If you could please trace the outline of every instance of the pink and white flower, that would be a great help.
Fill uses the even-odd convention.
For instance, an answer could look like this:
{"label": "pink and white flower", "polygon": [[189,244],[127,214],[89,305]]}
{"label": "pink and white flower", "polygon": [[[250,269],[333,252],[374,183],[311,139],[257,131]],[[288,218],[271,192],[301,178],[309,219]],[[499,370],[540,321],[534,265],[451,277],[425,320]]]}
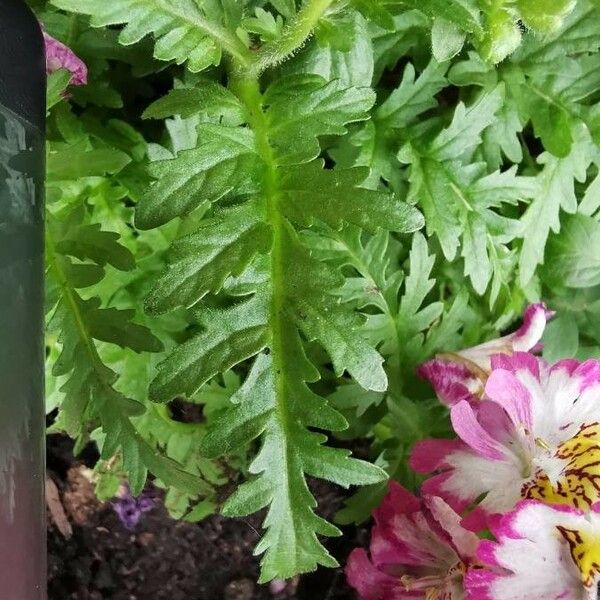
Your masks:
{"label": "pink and white flower", "polygon": [[486,380],[491,368],[491,357],[496,354],[511,354],[515,352],[528,352],[537,350],[548,319],[554,315],[542,302],[528,306],[524,313],[522,326],[513,333],[503,337],[489,341],[474,347],[455,352],[441,354],[420,366],[418,370],[419,375],[430,382],[439,398],[445,405],[452,406],[463,400],[475,401],[479,399],[483,392]]}
{"label": "pink and white flower", "polygon": [[417,498],[397,483],[391,482],[388,494],[380,506],[374,513],[375,522],[370,545],[370,557],[364,549],[355,549],[349,557],[346,572],[350,585],[358,591],[361,600],[401,600],[406,598],[429,600],[437,599],[461,600],[465,597],[463,582],[464,574],[475,566],[475,555],[479,541],[476,535],[460,526],[461,517],[439,497]]}
{"label": "pink and white flower", "polygon": [[87,82],[87,67],[83,61],[66,45],[52,37],[44,31],[43,33],[46,51],[46,70],[48,75],[61,69],[65,69],[71,72],[72,76],[70,82],[71,85],[85,85]]}
{"label": "pink and white flower", "polygon": [[596,504],[589,513],[565,506],[553,506],[532,500],[519,503],[515,510],[501,518],[492,530],[498,542],[482,541],[477,553],[480,560],[491,566],[489,570],[472,571],[466,574],[465,583],[468,598],[475,600],[597,600],[600,577],[600,508]]}
{"label": "pink and white flower", "polygon": [[501,354],[492,357],[492,370],[486,382],[483,399],[476,404],[463,399],[451,407],[451,421],[460,440],[426,440],[416,445],[411,456],[411,466],[420,473],[437,473],[423,484],[423,492],[443,497],[460,512],[483,496],[479,510],[494,514],[509,511],[521,498],[535,498],[549,502],[588,508],[600,499],[600,363],[594,359],[580,363],[574,360],[565,360],[552,365],[530,354],[517,352],[511,355]]}

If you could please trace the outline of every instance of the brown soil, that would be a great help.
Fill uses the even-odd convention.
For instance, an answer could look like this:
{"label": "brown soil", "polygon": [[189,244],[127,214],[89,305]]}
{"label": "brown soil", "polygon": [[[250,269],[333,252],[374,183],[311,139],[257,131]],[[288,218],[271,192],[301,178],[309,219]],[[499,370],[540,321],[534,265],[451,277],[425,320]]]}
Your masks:
{"label": "brown soil", "polygon": [[[346,585],[341,570],[320,570],[287,583],[286,588],[275,595],[270,587],[256,584],[258,573],[258,562],[251,552],[259,537],[260,519],[255,517],[235,520],[214,516],[198,524],[173,521],[161,505],[146,514],[136,530],[129,531],[123,527],[110,505],[98,503],[85,476],[85,465],[75,462],[70,453],[71,444],[63,438],[51,435],[48,446],[49,473],[56,485],[72,528],[72,536],[67,540],[49,518],[48,545],[48,586],[49,600],[351,600],[356,598]],[[329,517],[342,505],[343,493],[335,487],[315,482],[313,489],[325,516]],[[348,553],[357,543],[357,532],[351,528],[340,538],[329,540],[327,546],[342,565]]]}

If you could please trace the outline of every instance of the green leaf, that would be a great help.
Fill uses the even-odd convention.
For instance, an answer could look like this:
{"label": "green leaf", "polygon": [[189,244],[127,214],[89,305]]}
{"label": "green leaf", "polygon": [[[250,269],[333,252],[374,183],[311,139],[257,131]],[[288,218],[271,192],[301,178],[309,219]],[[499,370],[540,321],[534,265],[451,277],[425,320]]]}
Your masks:
{"label": "green leaf", "polygon": [[194,233],[179,239],[173,245],[170,252],[169,269],[157,282],[146,303],[147,308],[153,312],[163,312],[170,310],[183,303],[187,306],[193,306],[207,294],[219,292],[228,276],[241,274],[252,261],[257,252],[263,254],[269,251],[271,244],[271,230],[259,217],[257,209],[252,201],[237,207],[222,211],[214,218],[202,222],[200,228]]}
{"label": "green leaf", "polygon": [[[276,576],[288,577],[297,570],[312,571],[320,564],[331,566],[338,564],[323,548],[316,535],[338,535],[338,530],[313,513],[315,503],[304,480],[304,473],[331,480],[345,487],[357,484],[374,483],[382,479],[383,474],[378,468],[359,460],[349,458],[346,450],[328,448],[322,445],[326,438],[299,425],[293,415],[301,415],[302,422],[317,427],[344,427],[344,421],[300,381],[314,378],[313,368],[303,354],[298,338],[287,346],[285,365],[297,373],[300,382],[287,388],[288,406],[285,421],[277,403],[277,383],[271,355],[260,354],[246,382],[234,400],[238,406],[215,424],[204,443],[204,450],[210,455],[218,455],[228,451],[232,444],[247,443],[265,430],[265,440],[261,450],[249,469],[257,477],[237,490],[224,507],[225,514],[240,515],[252,513],[266,506],[270,506],[265,521],[266,533],[257,548],[258,552],[267,551],[262,567],[261,581],[267,581]],[[287,466],[284,470],[271,468],[274,463]],[[293,561],[288,560],[292,549]],[[281,444],[281,440],[294,441]]]}
{"label": "green leaf", "polygon": [[544,250],[550,231],[560,232],[560,210],[572,214],[577,211],[577,200],[574,187],[575,181],[585,181],[587,168],[591,161],[590,153],[591,147],[588,136],[584,130],[580,130],[568,156],[564,158],[558,158],[548,153],[543,153],[537,160],[544,168],[539,176],[541,188],[523,217],[523,245],[519,262],[521,284],[525,285],[531,280],[538,265],[544,262]]}
{"label": "green leaf", "polygon": [[359,13],[352,11],[347,18],[351,23],[352,31],[351,37],[354,41],[349,51],[341,51],[334,48],[330,45],[323,45],[317,40],[312,41],[291,61],[284,66],[284,73],[289,74],[302,74],[309,73],[321,76],[327,81],[339,80],[344,87],[369,87],[373,81],[374,63],[373,49],[367,21]]}
{"label": "green leaf", "polygon": [[[374,99],[371,89],[345,88],[338,82],[328,83],[318,76],[286,77],[261,95],[251,83],[239,82],[236,90],[250,119],[247,128],[199,125],[199,147],[181,154],[173,163],[186,159],[174,181],[186,186],[171,195],[168,166],[139,206],[138,218],[144,225],[164,222],[167,218],[184,217],[184,227],[193,232],[174,241],[170,267],[152,290],[147,304],[156,311],[193,306],[200,332],[176,347],[160,365],[150,389],[153,400],[166,401],[178,396],[194,397],[212,377],[254,357],[254,366],[230,410],[212,427],[203,445],[213,455],[228,452],[260,436],[264,443],[250,470],[257,476],[239,489],[226,505],[225,512],[247,514],[267,506],[266,533],[256,551],[264,552],[262,581],[335,563],[316,536],[338,532],[314,513],[314,502],[305,480],[307,475],[325,478],[344,486],[378,482],[385,476],[379,468],[348,457],[348,452],[325,447],[326,435],[311,431],[311,427],[337,431],[348,426],[342,416],[306,386],[322,376],[305,352],[305,343],[325,350],[336,376],[347,374],[365,389],[384,391],[387,381],[382,358],[361,332],[363,319],[334,294],[343,281],[337,271],[313,258],[298,236],[295,227],[339,227],[345,221],[358,223],[372,231],[382,228],[410,232],[423,225],[419,212],[389,194],[359,187],[367,173],[363,170],[326,170],[321,160],[311,160],[321,152],[319,137],[345,134],[347,123],[364,118]],[[238,163],[234,176],[219,177],[230,148],[236,160],[241,152],[249,157],[246,171]],[[188,213],[201,202],[222,200],[224,205],[200,219]],[[204,183],[207,155],[219,185],[217,193]],[[188,178],[200,173],[197,188]],[[200,302],[204,294],[220,295]],[[282,549],[295,547],[293,556]]]}
{"label": "green leaf", "polygon": [[452,160],[464,155],[468,155],[481,141],[481,133],[494,122],[494,118],[502,103],[504,95],[503,87],[499,86],[492,91],[481,95],[478,100],[467,108],[464,104],[459,103],[455,111],[451,124],[438,135],[429,146],[428,155],[439,161]]}
{"label": "green leaf", "polygon": [[435,18],[432,29],[432,50],[434,58],[440,63],[449,60],[458,54],[461,50],[464,44],[466,37],[465,33],[456,24],[441,18]]}
{"label": "green leaf", "polygon": [[446,67],[437,63],[436,61],[432,61],[419,76],[415,78],[415,68],[409,63],[405,68],[401,84],[397,89],[393,91],[383,104],[376,110],[375,117],[384,127],[403,128],[413,121],[416,117],[437,105],[435,98],[436,94],[447,85],[445,77]]}
{"label": "green leaf", "polygon": [[135,310],[120,310],[113,308],[100,309],[97,302],[93,302],[93,307],[86,311],[86,324],[89,333],[94,339],[118,345],[124,348],[129,348],[138,353],[145,352],[160,352],[163,348],[162,343],[152,334],[148,328],[131,322],[135,314]]}
{"label": "green leaf", "polygon": [[265,95],[264,101],[269,107],[267,114],[268,125],[272,136],[275,158],[280,165],[288,165],[309,162],[320,154],[320,147],[317,137],[324,135],[340,135],[346,132],[345,124],[366,119],[368,111],[375,101],[375,96],[371,88],[348,88],[338,81],[327,82],[317,75],[306,75],[282,79],[270,86]]}
{"label": "green leaf", "polygon": [[72,76],[71,72],[65,69],[60,69],[48,75],[47,85],[46,102],[47,109],[48,111],[54,106],[63,100],[67,88],[71,80]]}
{"label": "green leaf", "polygon": [[127,154],[113,148],[105,148],[91,149],[82,147],[82,144],[75,144],[63,149],[49,152],[47,158],[47,171],[49,179],[58,180],[77,179],[83,177],[101,176],[107,173],[117,173],[127,166],[131,160]]}
{"label": "green leaf", "polygon": [[224,117],[235,124],[242,123],[244,119],[243,108],[237,98],[226,88],[213,82],[207,81],[200,83],[198,87],[188,88],[175,88],[166,95],[152,103],[144,112],[142,116],[146,119],[162,119],[177,115],[183,118],[188,118],[204,111],[210,116],[219,116]]}
{"label": "green leaf", "polygon": [[429,16],[434,18],[441,17],[456,25],[466,32],[475,33],[482,31],[481,23],[480,12],[476,2],[469,0],[403,0],[403,4],[405,4],[423,12]]}
{"label": "green leaf", "polygon": [[572,129],[580,122],[586,122],[588,118],[586,107],[594,96],[600,89],[600,70],[594,56],[584,55],[577,58],[564,58],[551,70],[539,65],[529,66],[524,70],[527,76],[524,82],[529,92],[521,101],[522,106],[529,115],[536,134],[541,140],[545,148],[556,156],[563,158],[569,154],[573,142]]}
{"label": "green leaf", "polygon": [[241,58],[246,56],[247,51],[240,39],[228,32],[218,23],[212,22],[198,3],[192,0],[113,0],[109,3],[99,3],[94,0],[52,0],[52,4],[58,8],[89,15],[93,27],[101,27],[125,24],[119,35],[119,43],[126,45],[135,44],[151,33],[156,37],[154,57],[164,61],[173,61],[179,64],[187,63],[187,67],[193,72],[201,71],[220,62],[222,48]]}
{"label": "green leaf", "polygon": [[408,155],[402,157],[411,161],[410,196],[418,201],[424,212],[428,232],[437,236],[447,260],[454,260],[459,246],[465,261],[464,271],[478,294],[484,294],[492,280],[491,303],[495,302],[503,277],[504,263],[502,259],[508,251],[504,245],[521,235],[522,227],[515,219],[504,216],[498,210],[505,204],[514,204],[535,196],[539,190],[533,178],[515,176],[515,168],[505,172],[485,173],[485,165],[472,162],[465,164],[457,160],[462,155],[468,158],[481,140],[481,132],[491,124],[502,97],[500,88],[496,88],[493,92],[486,94],[467,110],[459,103],[451,124],[436,137],[424,150],[412,149]]}
{"label": "green leaf", "polygon": [[520,64],[550,64],[558,58],[562,58],[567,55],[583,53],[595,53],[600,47],[600,11],[595,1],[580,0],[573,11],[564,21],[560,29],[548,35],[540,36],[529,35],[513,57],[514,61]]}
{"label": "green leaf", "polygon": [[[140,493],[145,483],[148,469],[164,480],[196,494],[205,492],[207,488],[201,480],[187,473],[175,463],[162,455],[139,435],[131,419],[144,412],[144,406],[121,394],[114,388],[118,375],[103,363],[98,352],[96,341],[104,341],[139,352],[160,350],[162,345],[147,328],[129,321],[135,311],[124,311],[113,308],[101,309],[99,298],[84,300],[75,289],[81,282],[77,279],[73,282],[69,279],[70,271],[64,269],[66,249],[61,249],[61,236],[70,229],[51,217],[47,234],[47,256],[50,275],[61,291],[60,301],[52,308],[48,331],[57,335],[61,351],[53,367],[53,375],[63,379],[59,418],[54,428],[66,430],[73,437],[85,434],[86,421],[99,418],[106,434],[102,450],[106,459],[120,452],[134,494]],[[99,266],[110,263],[110,257],[89,253]],[[82,213],[75,211],[75,218],[80,217]],[[116,239],[110,238],[116,247]]]}
{"label": "green leaf", "polygon": [[543,353],[544,359],[552,363],[567,358],[571,358],[575,357],[579,347],[579,333],[576,320],[572,314],[566,312],[559,314],[548,323],[544,332],[543,341]]}
{"label": "green leaf", "polygon": [[521,17],[527,26],[543,33],[551,33],[560,29],[566,16],[573,10],[576,4],[576,0],[518,0],[517,4]]}
{"label": "green leaf", "polygon": [[600,208],[600,171],[588,186],[578,208],[578,213],[589,216],[593,216]]}
{"label": "green leaf", "polygon": [[200,322],[205,325],[205,331],[177,347],[158,367],[158,373],[151,386],[150,393],[152,400],[166,402],[180,395],[191,397],[208,381],[215,375],[224,371],[262,351],[268,343],[268,318],[265,295],[263,291],[227,309],[212,309],[204,308],[198,315]]}
{"label": "green leaf", "polygon": [[590,217],[580,214],[575,214],[564,219],[559,233],[550,237],[545,254],[545,265],[543,273],[544,278],[558,286],[563,285],[572,288],[582,288],[591,287],[600,284],[600,223]]}
{"label": "green leaf", "polygon": [[99,266],[103,267],[108,264],[120,270],[132,270],[135,265],[134,257],[128,249],[118,243],[119,234],[112,232],[102,231],[99,224],[73,226],[65,231],[56,245],[57,249],[61,254],[75,257],[81,260],[90,259]]}
{"label": "green leaf", "polygon": [[150,229],[191,212],[200,206],[217,201],[234,191],[239,195],[248,195],[256,190],[257,173],[259,166],[252,131],[238,127],[226,127],[210,124],[203,124],[198,127],[199,145],[195,148],[181,152],[175,159],[158,161],[150,165],[150,173],[157,180],[140,202],[136,212],[136,225],[143,229]]}
{"label": "green leaf", "polygon": [[345,223],[357,225],[368,231],[374,232],[379,228],[405,233],[419,230],[423,225],[422,215],[413,207],[398,200],[392,194],[360,188],[359,185],[367,173],[362,168],[344,171],[328,171],[323,169],[318,160],[307,166],[290,168],[281,179],[281,192],[284,203],[283,212],[292,221],[302,226],[309,226],[317,219],[334,228],[339,228]]}
{"label": "green leaf", "polygon": [[202,479],[183,470],[178,463],[159,453],[148,443],[142,438],[123,408],[123,398],[106,389],[106,393],[101,396],[98,408],[104,429],[107,434],[102,447],[102,458],[108,460],[118,452],[122,455],[124,469],[129,475],[129,482],[132,494],[137,495],[141,493],[145,484],[148,470],[162,481],[177,488],[187,491],[192,494],[210,494],[213,490]]}
{"label": "green leaf", "polygon": [[494,64],[498,63],[502,61],[519,47],[522,38],[520,28],[513,12],[501,3],[490,3],[485,12],[485,31],[481,46],[482,55],[484,59]]}

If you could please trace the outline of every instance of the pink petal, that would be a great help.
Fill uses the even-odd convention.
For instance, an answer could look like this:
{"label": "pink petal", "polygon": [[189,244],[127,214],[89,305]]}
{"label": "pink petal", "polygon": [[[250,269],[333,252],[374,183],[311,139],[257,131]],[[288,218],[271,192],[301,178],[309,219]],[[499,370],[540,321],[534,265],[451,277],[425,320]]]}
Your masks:
{"label": "pink petal", "polygon": [[389,588],[395,587],[400,581],[376,569],[371,563],[365,550],[361,548],[354,549],[348,559],[345,571],[347,580],[350,586],[356,590],[362,600],[385,600],[390,597],[386,595]]}
{"label": "pink petal", "polygon": [[486,431],[497,440],[504,445],[514,436],[515,428],[513,423],[503,407],[493,401],[485,400],[478,404],[477,418],[479,422]]}
{"label": "pink petal", "polygon": [[462,498],[456,495],[449,490],[447,484],[448,480],[454,475],[453,471],[448,471],[432,476],[422,483],[421,490],[424,495],[437,496],[442,498],[456,511],[460,513],[467,509],[472,499],[468,498]]}
{"label": "pink petal", "polygon": [[600,361],[593,359],[589,359],[578,365],[573,374],[573,376],[582,379],[579,388],[581,393],[589,388],[600,384]]}
{"label": "pink petal", "polygon": [[75,55],[73,51],[61,42],[44,32],[44,36],[46,51],[46,69],[49,74],[61,69],[66,69],[72,73],[72,77],[70,83],[72,85],[85,85],[87,82],[87,68],[84,62]]}
{"label": "pink petal", "polygon": [[498,575],[487,569],[471,569],[466,573],[464,580],[465,589],[469,600],[495,600],[491,593],[490,589],[492,584],[498,577]]}
{"label": "pink petal", "polygon": [[563,359],[558,361],[551,366],[550,371],[564,370],[569,376],[572,376],[582,363],[575,359],[569,358],[571,359]]}
{"label": "pink petal", "polygon": [[[588,597],[588,590],[584,588],[581,576],[569,556],[568,542],[556,533],[559,525],[575,531],[582,530],[592,539],[596,539],[598,534],[598,521],[590,520],[588,515],[569,506],[555,506],[536,501],[523,501],[518,503],[515,509],[503,517],[493,531],[498,542],[483,541],[477,553],[481,561],[492,565],[493,577],[484,574],[476,575],[481,572],[475,569],[466,578],[468,597],[489,598],[496,600],[513,600],[520,598],[551,600],[563,600]],[[596,597],[595,585],[592,594]]]}
{"label": "pink petal", "polygon": [[491,357],[491,366],[492,370],[497,369],[502,369],[514,372],[521,371],[529,371],[536,379],[540,379],[540,364],[544,364],[544,361],[530,353],[524,352],[516,352],[511,355],[507,354],[496,354]]}
{"label": "pink petal", "polygon": [[411,453],[409,460],[409,464],[412,469],[419,473],[430,473],[448,465],[445,460],[448,455],[458,450],[466,448],[463,442],[459,440],[435,439],[427,439],[416,443]]}
{"label": "pink petal", "polygon": [[482,540],[479,545],[477,551],[477,556],[481,562],[489,566],[501,566],[497,561],[495,554],[495,551],[498,545],[498,544],[489,540]]}
{"label": "pink petal", "polygon": [[391,519],[398,514],[410,514],[421,510],[421,501],[405,488],[395,481],[390,481],[388,485],[388,492],[381,503],[373,513],[376,523],[384,523]]}
{"label": "pink petal", "polygon": [[511,336],[514,351],[518,351],[526,352],[534,349],[542,337],[547,321],[555,315],[554,311],[549,311],[544,303],[536,303],[528,306],[524,313],[522,326]]}
{"label": "pink petal", "polygon": [[419,367],[417,372],[420,377],[430,382],[441,402],[449,406],[451,406],[463,400],[476,401],[477,397],[473,390],[476,390],[482,386],[481,382],[466,365],[459,362],[453,362],[449,359],[436,358],[426,362]]}
{"label": "pink petal", "polygon": [[373,564],[378,570],[400,565],[420,567],[426,565],[434,567],[445,558],[454,556],[454,552],[440,535],[442,531],[435,531],[425,516],[423,502],[415,497],[398,483],[392,482],[390,486],[390,492],[383,501],[381,505],[374,513],[377,526],[373,527],[370,549]]}
{"label": "pink petal", "polygon": [[488,521],[490,518],[489,514],[483,507],[479,506],[474,509],[466,516],[463,519],[461,523],[464,528],[474,532],[481,532],[488,528]]}
{"label": "pink petal", "polygon": [[493,401],[504,408],[514,424],[517,426],[522,425],[529,431],[532,429],[532,402],[531,395],[523,383],[516,378],[514,374],[506,370],[500,369],[495,369],[490,375],[486,383],[485,391],[487,396]]}
{"label": "pink petal", "polygon": [[445,533],[447,533],[455,549],[460,557],[466,560],[473,559],[475,555],[479,541],[479,539],[473,532],[466,529],[461,524],[461,518],[441,497],[425,497],[424,503],[431,513],[431,514]]}
{"label": "pink petal", "polygon": [[450,415],[453,427],[458,436],[471,448],[476,452],[482,456],[494,460],[503,460],[505,456],[502,445],[489,434],[480,424],[469,402],[463,401],[452,407]]}

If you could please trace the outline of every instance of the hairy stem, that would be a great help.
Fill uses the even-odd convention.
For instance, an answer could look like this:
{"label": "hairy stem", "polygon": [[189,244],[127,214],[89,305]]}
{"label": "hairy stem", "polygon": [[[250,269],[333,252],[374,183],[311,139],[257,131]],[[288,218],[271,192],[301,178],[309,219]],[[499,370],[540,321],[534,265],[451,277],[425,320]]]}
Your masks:
{"label": "hairy stem", "polygon": [[[263,181],[263,190],[265,217],[272,229],[273,241],[270,256],[270,281],[271,285],[270,316],[269,320],[271,328],[270,347],[275,377],[276,409],[278,424],[284,434],[281,439],[288,439],[294,417],[290,413],[286,389],[286,382],[289,377],[290,366],[286,354],[286,333],[288,318],[286,314],[285,299],[285,231],[286,223],[280,209],[279,175],[273,149],[270,143],[268,125],[262,104],[262,98],[258,78],[237,78],[234,74],[230,86],[244,104],[248,113],[249,124],[254,132],[258,151],[265,165],[265,171]],[[294,509],[292,499],[293,493],[289,476],[292,460],[289,447],[285,443],[285,449],[281,456],[282,464],[282,472],[286,474],[286,489],[290,510]]]}
{"label": "hairy stem", "polygon": [[250,67],[251,74],[256,77],[266,70],[283,62],[301,48],[311,35],[316,24],[333,2],[333,0],[306,0],[304,4],[293,21],[285,28],[280,37],[262,46],[256,54]]}

